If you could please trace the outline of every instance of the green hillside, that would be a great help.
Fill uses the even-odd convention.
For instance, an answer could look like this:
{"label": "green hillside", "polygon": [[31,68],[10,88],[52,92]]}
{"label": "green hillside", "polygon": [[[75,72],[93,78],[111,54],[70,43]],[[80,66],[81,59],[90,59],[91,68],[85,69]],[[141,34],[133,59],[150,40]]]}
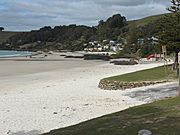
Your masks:
{"label": "green hillside", "polygon": [[137,27],[144,26],[155,21],[160,19],[165,16],[168,16],[172,13],[166,13],[168,14],[163,14],[151,16],[136,20],[128,21],[128,25],[130,28],[136,26]]}

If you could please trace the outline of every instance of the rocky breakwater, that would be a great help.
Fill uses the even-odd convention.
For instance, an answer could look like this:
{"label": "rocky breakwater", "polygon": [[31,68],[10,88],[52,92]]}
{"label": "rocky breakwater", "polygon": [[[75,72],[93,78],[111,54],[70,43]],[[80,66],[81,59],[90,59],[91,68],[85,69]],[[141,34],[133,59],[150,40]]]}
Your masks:
{"label": "rocky breakwater", "polygon": [[104,90],[123,90],[135,88],[140,87],[148,86],[157,84],[162,83],[168,82],[166,81],[150,81],[134,82],[127,82],[113,81],[104,79],[99,82],[99,86],[98,87]]}

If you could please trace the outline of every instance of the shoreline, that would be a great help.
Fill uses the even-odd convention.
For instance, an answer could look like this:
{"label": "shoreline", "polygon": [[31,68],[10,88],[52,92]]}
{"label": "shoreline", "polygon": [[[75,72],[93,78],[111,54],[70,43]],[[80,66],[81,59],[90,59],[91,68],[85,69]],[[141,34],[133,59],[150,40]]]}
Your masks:
{"label": "shoreline", "polygon": [[[159,66],[161,64],[142,64],[131,66],[117,66],[109,64],[109,62],[99,61],[89,61],[69,59],[64,59],[68,61],[55,62],[49,61],[51,62],[27,61],[0,61],[1,69],[0,75],[5,76],[0,78],[0,83],[1,87],[0,94],[0,119],[2,120],[1,125],[0,134],[4,134],[8,132],[12,133],[25,132],[21,135],[28,135],[28,132],[35,130],[38,131],[38,134],[48,132],[51,130],[72,125],[108,114],[129,108],[130,107],[146,103],[146,102],[135,99],[124,95],[125,93],[121,91],[104,91],[98,88],[98,84],[100,79],[110,76],[115,75],[123,74],[153,67]],[[7,65],[12,65],[14,66],[7,69]],[[36,133],[31,135],[37,135]]]}

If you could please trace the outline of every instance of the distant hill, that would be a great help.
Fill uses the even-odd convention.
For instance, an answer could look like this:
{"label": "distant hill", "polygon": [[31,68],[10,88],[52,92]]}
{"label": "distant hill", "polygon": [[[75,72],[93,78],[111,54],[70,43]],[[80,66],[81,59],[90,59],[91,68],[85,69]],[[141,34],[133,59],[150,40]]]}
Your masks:
{"label": "distant hill", "polygon": [[[129,24],[127,26],[128,32],[126,32],[123,36],[123,38],[127,40],[127,44],[122,52],[125,53],[131,54],[139,52],[138,53],[138,55],[142,57],[145,57],[151,54],[155,53],[159,53],[161,52],[161,48],[162,38],[158,37],[160,36],[160,32],[162,32],[162,27],[168,22],[163,20],[175,21],[177,20],[172,20],[172,18],[174,15],[174,13],[168,13],[166,14],[161,14],[159,15],[151,16],[137,20],[130,21],[126,22]],[[173,29],[173,24],[169,26],[170,30],[172,26]],[[165,41],[167,37],[166,36],[164,41]]]}
{"label": "distant hill", "polygon": [[91,26],[93,27],[88,26],[72,24],[67,26],[63,25],[59,26],[56,26],[53,28],[49,26],[45,26],[41,28],[38,30],[32,30],[31,32],[21,33],[16,34],[10,37],[11,38],[5,37],[9,40],[1,45],[2,48],[16,49],[33,50],[33,51],[38,50],[72,50],[70,51],[82,50],[85,48],[84,44],[93,41],[112,40],[117,40],[119,35],[120,35],[126,31],[122,28],[127,25],[126,17],[119,15],[121,14],[116,14],[106,19],[108,20],[101,20],[97,26]]}
{"label": "distant hill", "polygon": [[171,13],[166,13],[168,14],[163,14],[151,16],[136,20],[128,21],[128,25],[131,29],[131,27],[135,27],[136,26],[137,27],[144,26],[148,24],[156,21],[162,18],[162,17],[171,15]]}
{"label": "distant hill", "polygon": [[7,40],[11,37],[15,35],[21,33],[19,32],[15,32],[7,31],[4,31],[0,32],[0,45],[3,41],[4,42]]}
{"label": "distant hill", "polygon": [[153,36],[159,31],[156,27],[158,23],[158,19],[159,20],[164,16],[168,16],[171,14],[164,14],[152,16],[140,19],[138,20],[128,21],[127,22],[125,17],[120,15],[121,14],[117,14],[110,17],[105,21],[103,20],[99,21],[98,25],[94,27],[73,25],[65,26],[57,26],[53,28],[49,26],[47,26],[43,27],[38,30],[29,32],[0,32],[0,44],[2,48],[7,48],[6,43],[11,43],[11,44],[8,49],[20,49],[24,48],[27,50],[59,50],[63,49],[74,50],[83,50],[84,46],[87,42],[94,41],[110,40],[114,40],[120,42],[124,39],[128,40],[128,44],[132,44],[136,43],[138,38],[147,38],[151,36]]}

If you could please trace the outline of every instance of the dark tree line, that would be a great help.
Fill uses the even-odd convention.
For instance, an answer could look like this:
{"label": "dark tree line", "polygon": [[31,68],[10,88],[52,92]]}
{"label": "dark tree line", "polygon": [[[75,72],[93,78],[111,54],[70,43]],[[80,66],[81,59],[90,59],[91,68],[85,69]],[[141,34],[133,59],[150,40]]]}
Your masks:
{"label": "dark tree line", "polygon": [[78,26],[74,24],[67,26],[56,26],[53,28],[49,27],[51,26],[46,26],[38,30],[34,30],[30,32],[22,33],[16,35],[10,38],[8,42],[14,47],[12,48],[17,48],[22,45],[36,42],[40,42],[39,46],[36,47],[40,48],[46,47],[44,44],[47,42],[53,42],[54,44],[54,49],[60,48],[61,49],[69,49],[74,50],[74,48],[79,49],[83,49],[83,43],[86,43],[90,41],[100,40],[109,39],[117,39],[120,34],[126,31],[126,29],[124,29],[124,26],[127,25],[126,19],[125,17],[120,15],[121,14],[116,14],[109,18],[105,21],[101,20],[98,25],[94,27],[84,26],[82,25]]}
{"label": "dark tree line", "polygon": [[3,31],[4,29],[4,27],[0,27],[0,31]]}

